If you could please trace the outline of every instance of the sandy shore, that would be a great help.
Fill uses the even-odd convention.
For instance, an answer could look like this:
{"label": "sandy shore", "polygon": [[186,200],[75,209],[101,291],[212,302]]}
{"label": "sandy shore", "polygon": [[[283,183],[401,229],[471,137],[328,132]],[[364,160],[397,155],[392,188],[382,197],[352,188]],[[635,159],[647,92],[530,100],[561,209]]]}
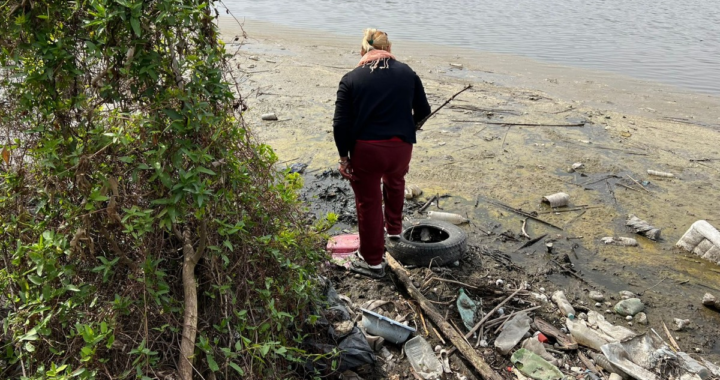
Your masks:
{"label": "sandy shore", "polygon": [[[587,282],[614,292],[626,289],[644,294],[643,300],[652,307],[648,318],[689,318],[705,329],[720,324],[720,316],[699,306],[704,292],[720,293],[720,267],[679,252],[673,245],[694,221],[703,218],[720,227],[720,209],[717,196],[720,185],[720,98],[625,77],[540,63],[525,58],[393,40],[394,53],[421,76],[433,109],[467,84],[474,85],[429,121],[419,135],[407,181],[420,186],[428,194],[450,194],[445,210],[469,216],[471,240],[489,244],[502,244],[484,239],[481,230],[520,232],[521,217],[483,201],[489,198],[531,212],[560,227],[562,232],[530,221],[527,232],[534,237],[548,232],[556,241],[556,251],[572,252],[574,265],[581,270]],[[234,60],[248,107],[245,119],[261,140],[273,147],[282,161],[309,163],[308,172],[334,167],[337,156],[331,133],[336,87],[342,75],[354,67],[359,58],[357,39],[249,21],[243,26],[249,37],[241,46],[230,41],[242,31],[234,20],[222,18],[220,23],[231,52],[238,51]],[[601,236],[634,236],[623,223],[631,213],[662,229],[663,241],[655,242],[639,237],[640,247],[624,248],[602,245]],[[559,192],[569,193],[572,205],[598,206],[575,212],[553,213],[539,202],[543,196]],[[686,349],[696,346],[712,354],[720,354],[720,342],[707,339],[708,330],[687,333]],[[541,276],[547,258],[544,249],[512,257]],[[647,169],[673,173],[677,178],[667,179],[647,175]],[[584,123],[584,127],[517,126],[503,123],[566,125]],[[262,122],[261,113],[276,112],[279,122]],[[568,168],[579,161],[585,168],[569,173]],[[452,68],[449,63],[462,63],[463,69]],[[629,177],[646,185],[644,190]]]}

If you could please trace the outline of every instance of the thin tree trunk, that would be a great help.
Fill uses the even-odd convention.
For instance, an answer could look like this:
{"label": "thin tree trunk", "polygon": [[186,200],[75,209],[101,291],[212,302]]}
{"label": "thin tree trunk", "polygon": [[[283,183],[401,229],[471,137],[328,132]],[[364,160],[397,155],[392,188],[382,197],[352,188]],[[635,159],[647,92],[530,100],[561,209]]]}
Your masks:
{"label": "thin tree trunk", "polygon": [[201,221],[200,241],[196,251],[193,247],[189,227],[186,227],[182,235],[176,228],[175,232],[184,244],[183,248],[184,258],[182,276],[184,295],[184,309],[182,338],[180,350],[179,371],[180,378],[184,380],[192,380],[193,376],[193,363],[195,342],[197,333],[198,315],[197,284],[194,272],[196,265],[204,253],[207,235],[206,221]]}

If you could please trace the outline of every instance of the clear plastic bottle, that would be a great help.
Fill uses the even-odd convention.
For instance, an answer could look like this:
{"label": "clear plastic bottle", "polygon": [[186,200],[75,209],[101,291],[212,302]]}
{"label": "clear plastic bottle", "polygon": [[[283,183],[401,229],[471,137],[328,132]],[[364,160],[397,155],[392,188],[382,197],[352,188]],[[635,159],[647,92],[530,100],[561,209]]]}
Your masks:
{"label": "clear plastic bottle", "polygon": [[407,341],[404,346],[404,350],[408,360],[415,371],[424,379],[439,379],[443,374],[442,364],[436,357],[430,344],[421,336],[418,336]]}
{"label": "clear plastic bottle", "polygon": [[494,344],[500,353],[504,355],[509,353],[520,341],[529,330],[531,320],[525,312],[520,312],[507,322],[499,336],[496,339]]}
{"label": "clear plastic bottle", "polygon": [[427,214],[430,219],[438,220],[447,222],[458,225],[459,224],[467,223],[469,219],[467,219],[462,216],[458,214],[443,212],[429,211]]}
{"label": "clear plastic bottle", "polygon": [[575,319],[576,312],[570,303],[565,296],[564,291],[555,291],[552,296],[552,300],[555,302],[562,313],[564,315],[570,319]]}

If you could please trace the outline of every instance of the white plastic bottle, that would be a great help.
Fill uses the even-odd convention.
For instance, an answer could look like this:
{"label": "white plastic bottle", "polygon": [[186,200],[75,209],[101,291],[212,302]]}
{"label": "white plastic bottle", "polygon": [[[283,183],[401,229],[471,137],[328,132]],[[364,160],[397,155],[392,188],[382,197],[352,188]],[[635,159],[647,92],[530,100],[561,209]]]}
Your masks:
{"label": "white plastic bottle", "polygon": [[566,319],[566,324],[572,336],[577,342],[579,344],[593,349],[601,352],[601,347],[608,342],[592,329],[586,326],[582,320],[574,321],[570,319]]}
{"label": "white plastic bottle", "polygon": [[554,292],[551,299],[555,302],[562,313],[564,315],[570,319],[574,319],[576,314],[575,310],[565,296],[564,292],[559,290],[559,291]]}

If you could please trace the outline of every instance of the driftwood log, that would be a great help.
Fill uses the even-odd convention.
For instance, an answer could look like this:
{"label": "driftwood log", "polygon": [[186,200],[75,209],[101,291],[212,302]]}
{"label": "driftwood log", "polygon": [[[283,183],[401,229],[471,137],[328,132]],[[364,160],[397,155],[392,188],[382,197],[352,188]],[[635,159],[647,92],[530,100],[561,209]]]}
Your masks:
{"label": "driftwood log", "polygon": [[409,275],[402,265],[389,255],[387,255],[387,259],[389,266],[403,284],[412,298],[417,302],[428,317],[437,325],[440,330],[479,373],[483,379],[490,380],[504,380],[499,374],[485,362],[465,339],[458,333],[415,286],[413,285]]}

